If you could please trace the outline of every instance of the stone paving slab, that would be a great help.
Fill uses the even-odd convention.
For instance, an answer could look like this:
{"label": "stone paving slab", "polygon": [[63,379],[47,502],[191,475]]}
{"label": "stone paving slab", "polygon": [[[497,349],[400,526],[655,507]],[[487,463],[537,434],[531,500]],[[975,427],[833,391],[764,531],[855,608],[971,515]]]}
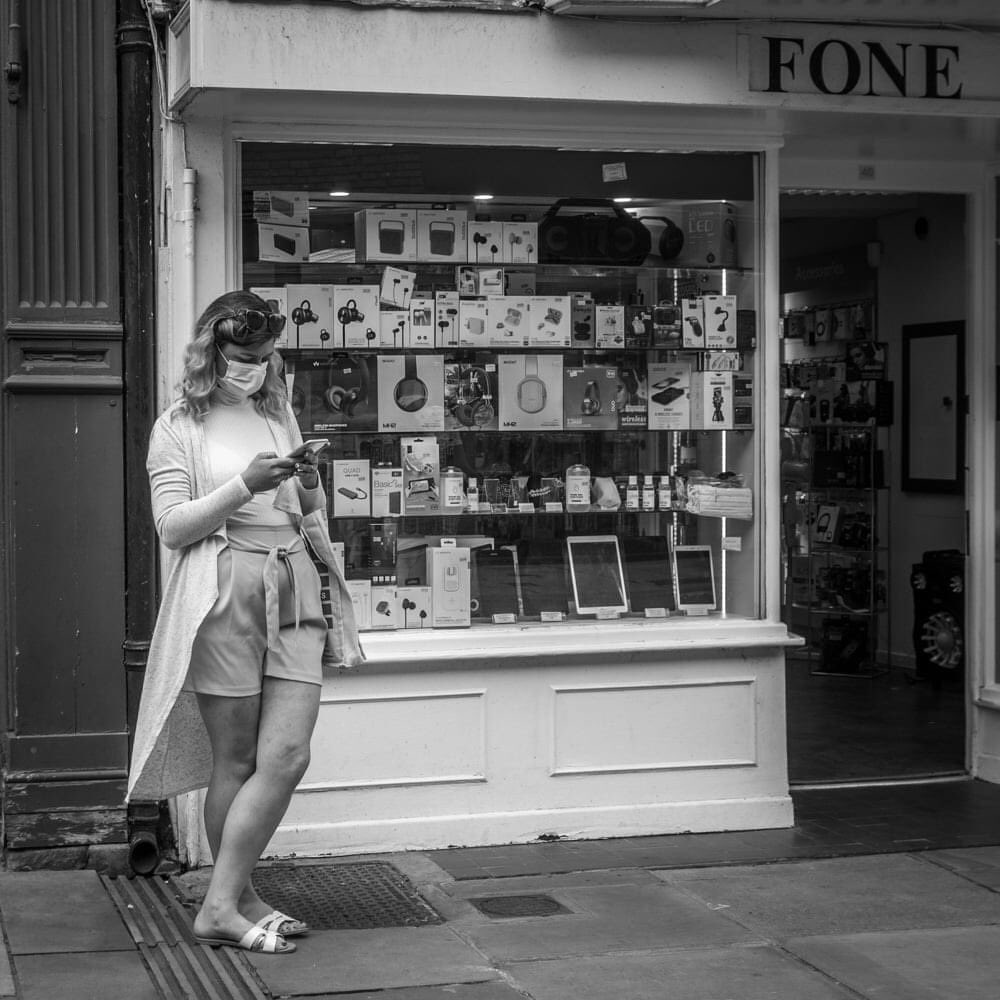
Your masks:
{"label": "stone paving slab", "polygon": [[311,996],[308,1000],[379,1000],[529,1000],[524,993],[504,983],[496,982],[485,982],[472,984],[450,984],[441,986],[394,989],[387,991],[352,993],[346,999],[342,993]]}
{"label": "stone paving slab", "polygon": [[986,1000],[1000,994],[1000,927],[989,926],[889,932],[816,938],[796,938],[785,943],[788,949],[863,995],[881,1000]]}
{"label": "stone paving slab", "polygon": [[995,846],[926,852],[922,857],[977,883],[1000,892],[1000,848]]}
{"label": "stone paving slab", "polygon": [[247,955],[272,996],[291,996],[387,990],[409,987],[481,982],[500,978],[500,973],[478,952],[447,927],[431,927],[313,932],[310,936],[294,939],[298,949],[295,954],[281,956]]}
{"label": "stone paving slab", "polygon": [[765,936],[781,939],[806,936],[1000,923],[1000,896],[916,856],[886,855],[830,859],[820,861],[721,869],[675,870],[656,874],[668,884],[688,890],[710,906],[726,911],[733,919]]}
{"label": "stone paving slab", "polygon": [[819,973],[767,946],[737,947],[709,948],[519,963],[506,968],[514,983],[536,1000],[682,1000],[828,1000],[857,1000],[857,996]]}
{"label": "stone paving slab", "polygon": [[16,997],[16,992],[12,967],[9,954],[5,942],[0,939],[0,998]]}
{"label": "stone paving slab", "polygon": [[161,1000],[137,951],[116,952],[20,955],[16,961],[22,1000]]}
{"label": "stone paving slab", "polygon": [[630,886],[602,886],[554,890],[550,895],[573,912],[545,917],[460,922],[455,926],[495,963],[594,955],[621,952],[754,942],[760,939],[734,922],[713,912],[701,902],[680,891],[665,886],[634,885]]}
{"label": "stone paving slab", "polygon": [[475,897],[532,893],[547,893],[556,889],[624,885],[662,885],[661,881],[653,873],[641,868],[577,872],[573,873],[514,877],[501,879],[480,879],[449,882],[441,886],[442,891],[455,898],[468,899]]}
{"label": "stone paving slab", "polygon": [[96,872],[87,870],[0,873],[0,906],[12,956],[48,953],[128,951],[134,949],[134,944]]}

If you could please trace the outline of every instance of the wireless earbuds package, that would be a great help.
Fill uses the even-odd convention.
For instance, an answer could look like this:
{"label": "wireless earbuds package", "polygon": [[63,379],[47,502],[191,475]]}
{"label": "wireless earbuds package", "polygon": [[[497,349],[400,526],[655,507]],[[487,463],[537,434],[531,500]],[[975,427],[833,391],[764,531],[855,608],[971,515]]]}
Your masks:
{"label": "wireless earbuds package", "polygon": [[570,296],[531,296],[529,300],[529,318],[528,345],[534,347],[567,348],[571,346],[572,304]]}
{"label": "wireless earbuds package", "polygon": [[565,430],[613,430],[619,427],[619,392],[620,388],[619,373],[616,366],[592,364],[578,367],[568,367],[564,369],[563,388],[564,426]]}
{"label": "wireless earbuds package", "polygon": [[514,354],[499,356],[500,430],[561,430],[563,426],[563,367],[561,355],[527,355]]}

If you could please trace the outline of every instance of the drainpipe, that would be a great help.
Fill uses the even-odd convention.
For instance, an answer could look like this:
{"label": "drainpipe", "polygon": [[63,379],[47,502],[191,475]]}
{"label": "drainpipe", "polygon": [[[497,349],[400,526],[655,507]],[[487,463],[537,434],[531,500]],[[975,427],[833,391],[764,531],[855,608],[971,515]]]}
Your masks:
{"label": "drainpipe", "polygon": [[181,320],[180,328],[185,342],[190,338],[198,314],[196,306],[195,267],[195,219],[197,192],[197,170],[185,166],[183,173],[181,209],[175,213],[175,218],[181,225],[181,237],[182,269],[180,287],[173,297],[175,303],[179,302],[184,305],[178,313]]}
{"label": "drainpipe", "polygon": [[[145,460],[155,401],[155,254],[152,110],[153,106],[152,71],[153,42],[142,0],[118,0],[116,42],[118,67],[121,270],[123,341],[125,532],[126,567],[124,662],[129,757],[156,609],[157,549],[153,528]],[[151,874],[160,862],[160,803],[136,801],[128,806],[129,862],[136,873]]]}

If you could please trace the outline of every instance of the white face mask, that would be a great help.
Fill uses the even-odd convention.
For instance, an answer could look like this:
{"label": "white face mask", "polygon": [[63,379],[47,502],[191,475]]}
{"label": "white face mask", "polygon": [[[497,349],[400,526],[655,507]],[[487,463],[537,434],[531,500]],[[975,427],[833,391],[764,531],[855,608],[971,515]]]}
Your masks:
{"label": "white face mask", "polygon": [[227,366],[225,374],[219,377],[219,383],[242,396],[250,396],[261,388],[266,378],[268,362],[254,363],[246,363],[227,358],[217,347]]}

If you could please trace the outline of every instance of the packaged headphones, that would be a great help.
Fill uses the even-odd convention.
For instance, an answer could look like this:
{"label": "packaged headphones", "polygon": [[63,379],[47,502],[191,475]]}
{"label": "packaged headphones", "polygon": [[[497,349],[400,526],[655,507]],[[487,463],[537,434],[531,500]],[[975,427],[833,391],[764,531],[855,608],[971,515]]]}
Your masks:
{"label": "packaged headphones", "polygon": [[617,429],[619,425],[620,378],[617,365],[590,364],[582,366],[565,368],[563,375],[564,426],[566,430],[608,430]]}
{"label": "packaged headphones", "polygon": [[313,378],[325,373],[320,407],[312,406],[313,430],[332,430],[375,431],[378,425],[377,380],[374,376],[375,357],[352,355],[336,355],[330,361],[324,373],[322,368],[313,372]]}
{"label": "packaged headphones", "polygon": [[623,266],[641,265],[651,249],[650,230],[609,199],[560,199],[548,210],[538,226],[539,258],[541,262],[608,264]]}
{"label": "packaged headphones", "polygon": [[563,371],[561,354],[524,355],[505,354],[498,357],[500,398],[500,430],[560,430],[563,426]]}
{"label": "packaged headphones", "polygon": [[378,373],[377,378],[379,430],[384,432],[403,431],[428,431],[444,429],[444,364],[442,356],[435,354],[381,355],[377,357]]}
{"label": "packaged headphones", "polygon": [[487,355],[485,360],[480,360],[473,363],[445,363],[445,429],[465,431],[497,430],[499,426],[497,403],[498,381],[496,356]]}

